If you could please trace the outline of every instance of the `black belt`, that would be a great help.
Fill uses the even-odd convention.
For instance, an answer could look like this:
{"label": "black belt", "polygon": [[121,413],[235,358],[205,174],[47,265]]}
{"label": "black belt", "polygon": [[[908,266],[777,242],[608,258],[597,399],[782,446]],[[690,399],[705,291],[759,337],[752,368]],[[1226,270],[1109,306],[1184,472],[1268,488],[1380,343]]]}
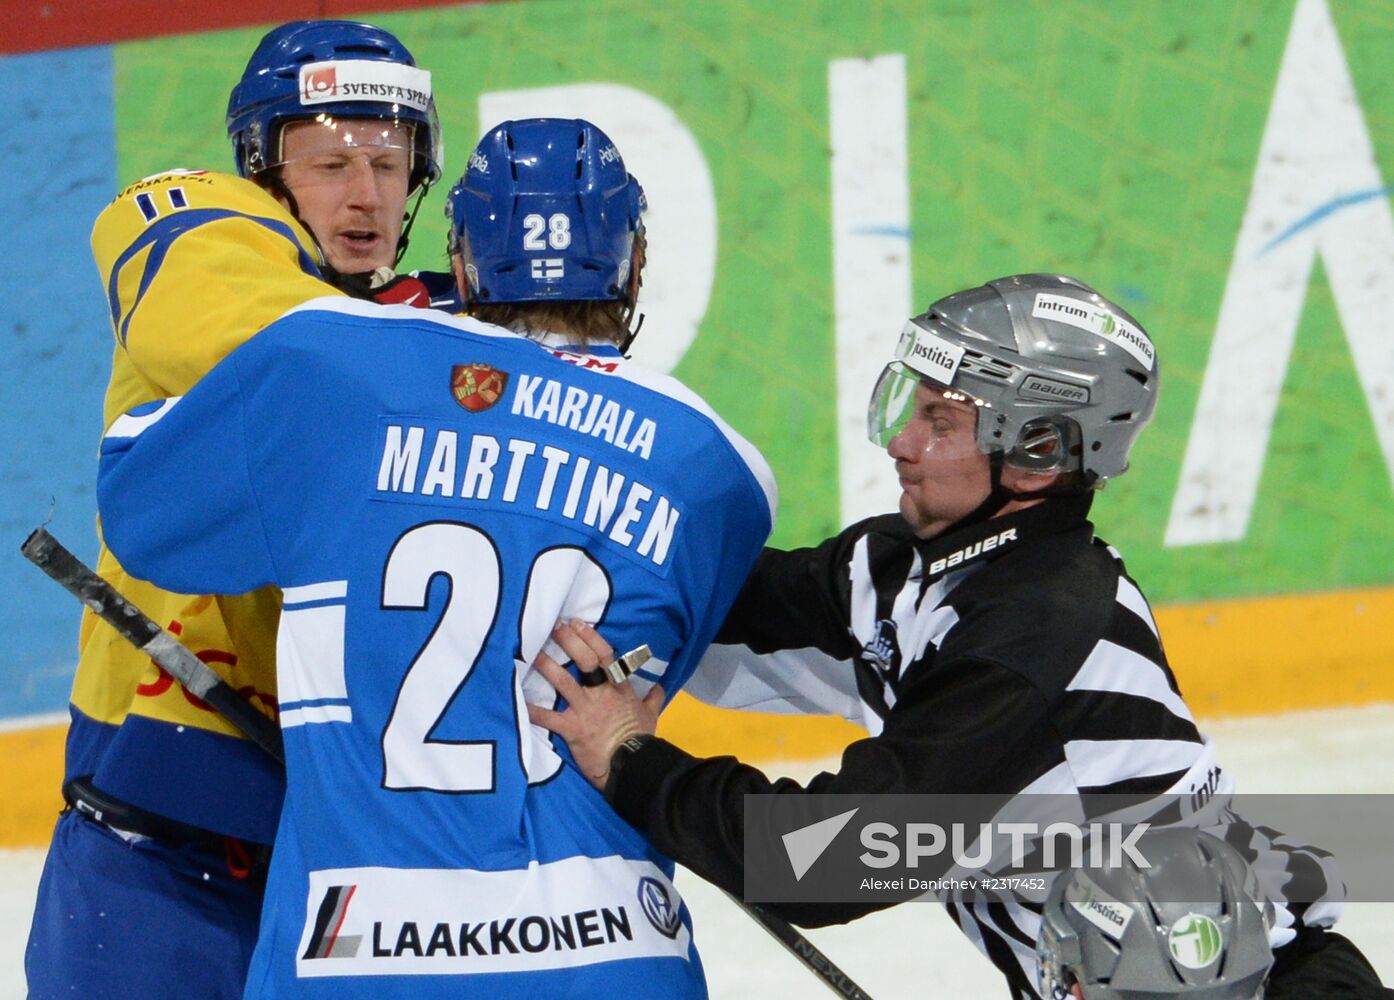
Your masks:
{"label": "black belt", "polygon": [[270,859],[271,847],[185,824],[127,803],[101,791],[92,782],[92,775],[72,779],[63,785],[63,795],[70,808],[90,820],[118,832],[140,836],[174,847],[190,847],[220,856],[226,861],[231,874],[239,878],[263,873]]}

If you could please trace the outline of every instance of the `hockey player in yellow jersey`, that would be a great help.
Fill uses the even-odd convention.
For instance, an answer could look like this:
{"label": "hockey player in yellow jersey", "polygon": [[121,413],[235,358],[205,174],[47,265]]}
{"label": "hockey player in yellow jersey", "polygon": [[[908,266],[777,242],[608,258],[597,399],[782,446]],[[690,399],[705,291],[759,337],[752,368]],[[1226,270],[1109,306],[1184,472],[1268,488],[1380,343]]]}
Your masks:
{"label": "hockey player in yellow jersey", "polygon": [[92,233],[92,252],[107,295],[116,342],[111,379],[104,406],[104,427],[139,403],[184,392],[236,346],[290,308],[315,297],[338,292],[322,278],[324,259],[309,230],[264,188],[240,177],[207,171],[174,170],[138,181],[121,192],[98,217]]}
{"label": "hockey player in yellow jersey", "polygon": [[[421,282],[392,274],[410,226],[406,202],[440,176],[440,143],[429,78],[395,37],[369,25],[322,21],[285,24],[263,38],[230,100],[228,124],[241,177],[203,171],[172,171],[131,184],[100,214],[92,235],[92,248],[111,315],[115,346],[103,426],[142,403],[182,394],[228,353],[290,308],[318,296],[350,293],[425,306],[430,298]],[[30,997],[240,998],[259,920],[265,867],[285,787],[280,767],[89,612],[81,625],[66,756],[64,795],[70,806],[56,826],[41,884],[25,961]],[[280,610],[279,593],[269,589],[231,598],[167,593],[128,575],[103,545],[97,570],[269,716],[276,717],[274,639]]]}

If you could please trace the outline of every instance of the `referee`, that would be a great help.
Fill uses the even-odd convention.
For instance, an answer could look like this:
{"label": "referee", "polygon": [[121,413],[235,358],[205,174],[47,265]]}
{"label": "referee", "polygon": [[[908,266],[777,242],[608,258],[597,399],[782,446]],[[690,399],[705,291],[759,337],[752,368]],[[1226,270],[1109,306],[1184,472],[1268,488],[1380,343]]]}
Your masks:
{"label": "referee", "polygon": [[[901,489],[898,512],[860,521],[814,548],[765,552],[687,690],[725,707],[842,714],[870,733],[845,749],[838,773],[822,773],[804,785],[766,775],[729,757],[702,760],[653,735],[658,694],[640,701],[627,685],[580,688],[568,675],[549,672],[570,707],[564,714],[532,707],[533,720],[565,737],[578,764],[621,814],[664,852],[727,891],[740,895],[744,880],[743,797],[748,794],[995,793],[1227,796],[1233,789],[1178,691],[1147,602],[1116,551],[1095,536],[1088,515],[1098,487],[1127,470],[1130,447],[1155,411],[1160,373],[1153,342],[1135,319],[1081,282],[1056,274],[1007,277],[945,297],[908,323],[871,397],[868,432],[895,463]],[[1325,852],[1286,842],[1229,814],[1221,833],[1268,880],[1263,887],[1277,904],[1272,997],[1386,996],[1355,946],[1328,930],[1339,911],[1344,889]],[[977,901],[946,897],[951,917],[1004,975],[1013,998],[1038,998],[1036,945],[1041,906],[1024,900]],[[768,908],[805,927],[846,921],[879,907],[875,903],[772,904]],[[1300,871],[1303,902],[1281,895]]]}

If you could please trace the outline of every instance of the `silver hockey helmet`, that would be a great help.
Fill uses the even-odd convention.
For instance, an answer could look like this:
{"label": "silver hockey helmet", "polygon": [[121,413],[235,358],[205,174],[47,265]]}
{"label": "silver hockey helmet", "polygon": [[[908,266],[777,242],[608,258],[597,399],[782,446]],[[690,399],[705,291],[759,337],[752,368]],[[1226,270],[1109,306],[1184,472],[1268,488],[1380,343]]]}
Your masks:
{"label": "silver hockey helmet", "polygon": [[1134,318],[1084,283],[1064,275],[1026,274],[998,279],[942,298],[905,324],[893,361],[885,368],[868,405],[868,430],[872,441],[884,447],[910,417],[915,385],[922,381],[965,393],[980,407],[976,434],[979,449],[985,453],[1001,452],[1009,464],[1040,471],[1081,472],[1086,485],[1124,473],[1131,445],[1155,412],[1160,373],[1153,342]]}
{"label": "silver hockey helmet", "polygon": [[1079,983],[1086,1000],[1159,1000],[1172,996],[1198,1000],[1262,1000],[1265,979],[1274,960],[1268,938],[1272,907],[1264,901],[1252,872],[1235,849],[1214,836],[1189,828],[1151,829],[1136,841],[1136,849],[1152,866],[1142,869],[1125,854],[1119,867],[1073,869],[1058,876],[1046,902],[1037,943],[1038,981],[1042,995],[1050,1000],[1069,997],[1072,984]]}

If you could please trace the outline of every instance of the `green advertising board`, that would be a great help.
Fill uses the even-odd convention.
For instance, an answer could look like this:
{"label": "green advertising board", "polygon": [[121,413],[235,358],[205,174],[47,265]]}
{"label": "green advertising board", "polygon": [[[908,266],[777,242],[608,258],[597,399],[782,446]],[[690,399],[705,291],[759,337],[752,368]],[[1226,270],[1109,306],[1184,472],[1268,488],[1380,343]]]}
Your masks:
{"label": "green advertising board", "polygon": [[[855,433],[856,415],[905,318],[941,295],[1013,272],[1054,270],[1079,276],[1135,314],[1157,341],[1164,385],[1157,417],[1133,453],[1133,472],[1109,486],[1094,510],[1102,534],[1122,550],[1156,602],[1178,602],[1394,584],[1394,336],[1382,327],[1394,313],[1394,229],[1383,179],[1394,165],[1393,7],[1379,0],[1116,4],[1104,0],[836,2],[529,0],[371,17],[400,35],[433,73],[452,179],[482,129],[507,113],[586,113],[610,133],[651,195],[649,313],[638,355],[689,383],[770,458],[782,490],[776,544],[810,544],[835,531],[851,513],[894,507],[889,461]],[[221,124],[227,95],[260,29],[120,44],[116,50],[119,174],[129,180],[175,166],[226,169],[231,160]],[[444,183],[426,198],[406,264],[444,270]]]}

